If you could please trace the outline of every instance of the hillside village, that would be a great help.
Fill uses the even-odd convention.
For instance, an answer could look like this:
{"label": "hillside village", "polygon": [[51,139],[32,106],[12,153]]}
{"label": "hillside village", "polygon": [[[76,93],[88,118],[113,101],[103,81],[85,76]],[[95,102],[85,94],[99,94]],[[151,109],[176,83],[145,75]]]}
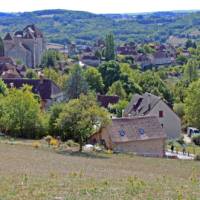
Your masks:
{"label": "hillside village", "polygon": [[[82,145],[89,143],[93,145],[99,144],[104,146],[104,148],[119,152],[131,152],[141,155],[165,157],[167,140],[177,141],[181,140],[184,144],[182,133],[186,130],[183,129],[184,123],[190,124],[190,121],[186,121],[180,110],[183,103],[183,98],[175,87],[173,92],[166,80],[175,81],[174,86],[178,85],[180,81],[187,73],[185,68],[197,67],[192,62],[192,66],[187,66],[197,48],[197,44],[188,39],[184,47],[174,46],[170,44],[148,43],[144,44],[128,43],[118,46],[114,46],[114,38],[112,34],[107,35],[105,40],[103,39],[95,42],[93,46],[70,44],[67,46],[47,42],[43,33],[33,24],[13,33],[7,33],[2,41],[2,55],[0,58],[0,67],[1,77],[7,90],[11,90],[15,88],[21,90],[27,85],[31,87],[31,91],[34,95],[38,95],[40,104],[40,110],[46,114],[50,114],[50,119],[55,120],[49,122],[52,128],[49,132],[50,135],[58,137],[63,140],[70,139],[77,141],[81,145],[80,149],[82,152]],[[74,135],[71,129],[78,121],[72,122],[71,127],[66,127],[66,130],[62,130],[56,125],[64,107],[63,102],[69,102],[81,97],[80,95],[85,95],[92,91],[96,99],[93,103],[99,110],[102,119],[91,124],[90,130],[82,136]],[[2,130],[5,134],[16,134],[20,137],[30,138],[30,136],[24,134],[22,128],[19,123],[19,130],[10,128],[5,126]],[[195,69],[187,69],[191,71],[188,75],[190,79],[196,79],[193,74]],[[45,135],[31,133],[31,138],[39,138]],[[104,121],[108,121],[110,117],[109,123],[102,124]],[[185,84],[189,82],[193,80],[186,80]],[[2,94],[7,95],[2,89]],[[80,98],[92,98],[86,96]],[[52,115],[57,115],[57,119]],[[82,137],[81,142],[79,137]]]}
{"label": "hillside village", "polygon": [[[57,10],[48,10],[29,13],[8,14],[0,13],[1,20],[0,26],[0,200],[29,200],[102,199],[182,199],[199,200],[200,170],[199,162],[200,158],[200,52],[199,32],[196,27],[198,23],[199,12],[192,13],[176,12],[137,14],[112,14],[98,15],[85,12]],[[96,30],[87,31],[93,23],[100,24]],[[75,23],[80,33],[70,35]],[[136,27],[131,34],[128,26],[132,27],[132,22]],[[98,30],[105,23],[105,34]],[[192,18],[186,26],[182,28],[182,23]],[[68,35],[61,26],[64,20]],[[16,26],[12,25],[12,19],[16,17]],[[159,27],[164,26],[159,30],[155,30],[154,24]],[[86,27],[86,23],[88,19],[90,26]],[[165,27],[171,27],[170,31]],[[45,25],[47,20],[49,24]]]}

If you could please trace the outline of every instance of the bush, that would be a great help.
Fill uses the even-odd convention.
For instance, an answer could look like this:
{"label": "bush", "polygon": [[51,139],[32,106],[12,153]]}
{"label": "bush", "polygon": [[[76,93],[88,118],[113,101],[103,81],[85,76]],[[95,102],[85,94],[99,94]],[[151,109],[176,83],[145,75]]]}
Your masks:
{"label": "bush", "polygon": [[185,144],[184,140],[184,136],[180,136],[176,141],[177,142],[181,145]]}
{"label": "bush", "polygon": [[192,140],[195,145],[200,145],[200,134],[192,136]]}
{"label": "bush", "polygon": [[66,143],[67,146],[72,147],[76,147],[80,145],[72,140],[68,140]]}

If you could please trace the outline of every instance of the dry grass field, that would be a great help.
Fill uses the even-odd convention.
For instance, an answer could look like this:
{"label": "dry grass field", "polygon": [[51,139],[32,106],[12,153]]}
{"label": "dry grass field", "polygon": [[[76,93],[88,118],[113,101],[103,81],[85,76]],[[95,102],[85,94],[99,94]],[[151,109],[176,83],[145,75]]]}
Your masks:
{"label": "dry grass field", "polygon": [[200,162],[194,161],[187,161],[152,158],[147,158],[127,155],[105,154],[101,153],[81,154],[77,153],[61,152],[46,148],[39,148],[37,149],[27,145],[13,145],[0,143],[0,200],[91,200],[99,199],[104,200],[119,200],[121,199],[130,200],[134,199],[139,200],[163,200],[167,199],[188,200],[196,200],[200,199]]}

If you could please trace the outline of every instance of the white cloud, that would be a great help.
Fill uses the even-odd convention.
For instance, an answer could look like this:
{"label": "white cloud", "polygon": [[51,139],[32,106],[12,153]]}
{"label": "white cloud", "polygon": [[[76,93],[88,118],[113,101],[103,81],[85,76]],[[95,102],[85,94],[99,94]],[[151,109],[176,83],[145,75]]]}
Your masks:
{"label": "white cloud", "polygon": [[7,11],[11,12],[22,11],[27,11],[47,9],[64,9],[81,10],[93,12],[98,13],[126,13],[141,12],[156,11],[179,10],[185,10],[200,9],[200,0],[5,0],[7,1],[0,0],[1,6],[0,11]]}

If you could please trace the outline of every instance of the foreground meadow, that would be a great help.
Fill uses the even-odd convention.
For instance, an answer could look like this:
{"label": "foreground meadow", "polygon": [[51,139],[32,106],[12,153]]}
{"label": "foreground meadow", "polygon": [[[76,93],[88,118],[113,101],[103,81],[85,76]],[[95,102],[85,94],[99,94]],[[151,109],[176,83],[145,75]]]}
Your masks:
{"label": "foreground meadow", "polygon": [[37,149],[27,145],[13,145],[0,143],[0,200],[66,200],[85,199],[89,200],[98,199],[128,199],[156,200],[171,199],[183,200],[181,199],[196,200],[200,199],[200,162],[194,161],[187,161],[140,157],[127,155],[106,154],[98,153],[87,154],[71,153],[63,151],[57,151],[46,148],[39,148]]}

